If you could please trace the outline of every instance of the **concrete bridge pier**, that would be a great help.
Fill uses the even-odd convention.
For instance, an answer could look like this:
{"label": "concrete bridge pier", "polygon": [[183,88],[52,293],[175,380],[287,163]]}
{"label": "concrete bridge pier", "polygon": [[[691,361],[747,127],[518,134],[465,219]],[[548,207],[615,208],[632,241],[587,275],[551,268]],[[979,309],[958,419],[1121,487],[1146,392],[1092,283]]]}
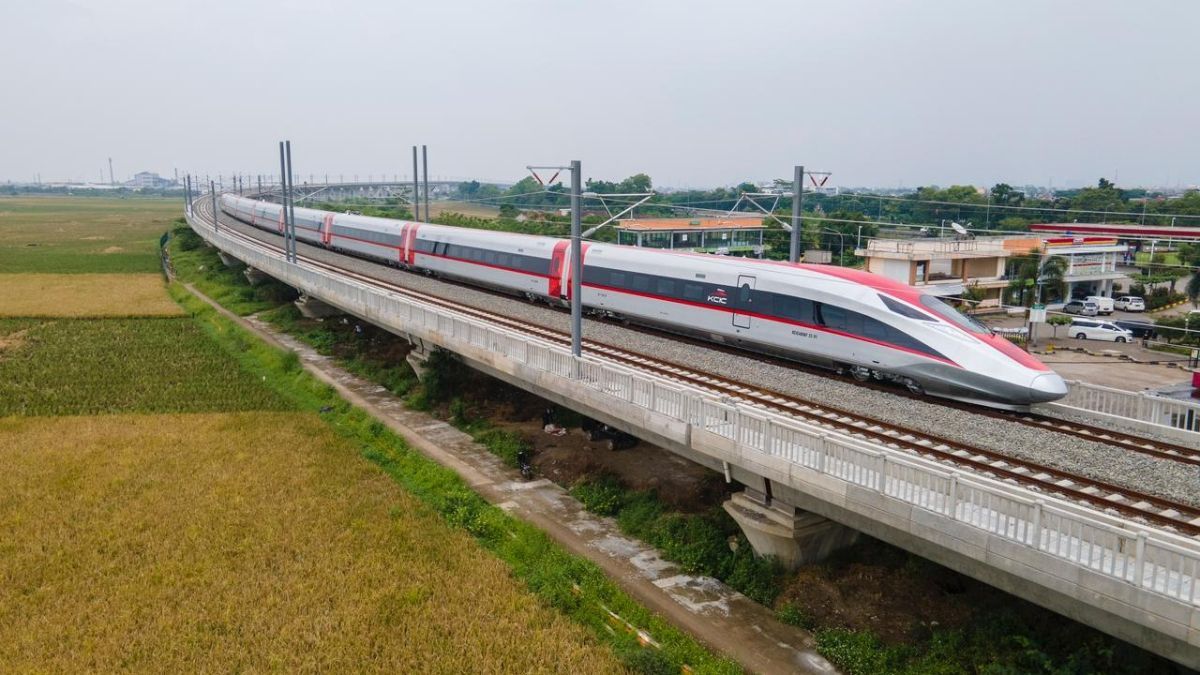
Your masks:
{"label": "concrete bridge pier", "polygon": [[408,341],[412,347],[406,357],[406,361],[413,370],[419,381],[423,381],[427,367],[427,363],[432,353],[438,349],[436,345],[427,342],[417,337],[410,335],[406,335]]}
{"label": "concrete bridge pier", "polygon": [[770,494],[748,487],[744,491],[736,493],[722,505],[739,525],[758,556],[774,555],[787,570],[822,561],[834,552],[856,542],[860,533],[817,514],[803,510],[774,498]]}
{"label": "concrete bridge pier", "polygon": [[237,269],[247,266],[243,262],[223,251],[218,251],[219,258],[226,267]]}
{"label": "concrete bridge pier", "polygon": [[308,318],[321,320],[329,317],[341,315],[346,313],[336,307],[328,304],[314,297],[301,293],[300,296],[294,303],[304,317]]}
{"label": "concrete bridge pier", "polygon": [[248,265],[243,271],[244,276],[252,286],[257,286],[269,280],[271,278],[262,272]]}

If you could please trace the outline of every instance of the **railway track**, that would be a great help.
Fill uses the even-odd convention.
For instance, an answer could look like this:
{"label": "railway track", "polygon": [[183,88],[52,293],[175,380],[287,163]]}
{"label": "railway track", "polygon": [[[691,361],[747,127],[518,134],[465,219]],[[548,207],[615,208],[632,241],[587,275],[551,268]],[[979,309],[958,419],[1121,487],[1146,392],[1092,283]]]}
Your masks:
{"label": "railway track", "polygon": [[[1194,537],[1200,537],[1200,508],[983,448],[876,420],[860,413],[775,392],[602,343],[586,340],[582,343],[590,353],[631,368],[644,371],[754,407],[788,415],[833,431],[942,462],[948,465],[1019,484],[1047,494],[1055,494],[1080,503]],[[306,256],[298,256],[303,263],[337,273],[380,288],[558,344],[568,345],[571,337],[567,333],[420,293],[372,275],[349,270]],[[1017,417],[995,411],[986,412],[1058,433],[1069,433],[1166,459],[1200,464],[1196,452],[1180,446],[1168,449],[1159,444],[1146,444],[1146,440],[1101,429],[1090,431],[1083,425],[1074,425],[1070,432],[1062,420],[1041,420],[1034,416]],[[226,231],[250,244],[278,254],[283,248],[227,227]],[[200,214],[211,214],[211,206],[200,203]]]}

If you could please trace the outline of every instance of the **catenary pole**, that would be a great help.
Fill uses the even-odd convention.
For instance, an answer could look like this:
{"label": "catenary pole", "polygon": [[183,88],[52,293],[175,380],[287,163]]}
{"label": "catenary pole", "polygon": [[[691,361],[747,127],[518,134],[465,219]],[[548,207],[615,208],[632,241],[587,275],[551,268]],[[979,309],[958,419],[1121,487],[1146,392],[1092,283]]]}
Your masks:
{"label": "catenary pole", "polygon": [[422,145],[422,167],[424,187],[423,195],[424,207],[424,222],[430,222],[430,215],[428,169],[427,146]]}
{"label": "catenary pole", "polygon": [[285,142],[287,161],[288,203],[288,216],[291,244],[291,262],[296,263],[297,247],[295,227],[294,200],[294,177],[290,143],[290,139]]}
{"label": "catenary pole", "polygon": [[416,222],[421,220],[420,211],[420,201],[418,171],[418,156],[417,145],[412,146],[413,178],[413,218]]}
{"label": "catenary pole", "polygon": [[582,308],[581,301],[582,262],[581,247],[581,161],[573,160],[570,165],[572,186],[571,191],[571,308],[572,330],[572,353],[577,358],[581,357]]}
{"label": "catenary pole", "polygon": [[286,177],[286,159],[284,141],[279,141],[280,167],[280,176],[281,212],[284,222],[284,228],[285,258],[290,260],[290,246],[288,228]]}
{"label": "catenary pole", "polygon": [[789,252],[788,261],[794,263],[798,262],[801,227],[802,197],[804,170],[804,166],[795,166],[794,172],[792,212]]}
{"label": "catenary pole", "polygon": [[184,188],[185,210],[185,214],[190,215],[191,211],[190,177],[190,175],[185,175]]}
{"label": "catenary pole", "polygon": [[213,212],[214,231],[219,231],[219,223],[216,186],[214,182],[210,182],[211,201]]}

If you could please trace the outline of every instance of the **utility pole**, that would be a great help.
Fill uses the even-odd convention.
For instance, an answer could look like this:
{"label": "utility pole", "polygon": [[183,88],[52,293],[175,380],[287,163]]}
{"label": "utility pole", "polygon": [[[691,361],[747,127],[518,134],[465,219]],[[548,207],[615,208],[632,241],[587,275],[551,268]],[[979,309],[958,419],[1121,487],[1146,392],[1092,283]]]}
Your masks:
{"label": "utility pole", "polygon": [[214,231],[219,233],[219,222],[216,185],[211,180],[210,183],[211,201],[213,212]]}
{"label": "utility pole", "polygon": [[794,263],[798,262],[801,227],[802,199],[804,171],[804,166],[796,166],[794,170],[792,212],[789,253],[789,262]]}
{"label": "utility pole", "polygon": [[428,173],[427,146],[422,145],[422,165],[424,188],[423,201],[424,199],[424,222],[430,222],[429,188]]}
{"label": "utility pole", "polygon": [[[571,171],[571,221],[570,248],[571,252],[570,265],[570,285],[569,289],[571,313],[572,354],[575,359],[574,377],[579,377],[582,340],[582,252],[581,215],[582,181],[581,162],[573,159],[568,166],[530,166],[526,167],[543,187],[548,183],[552,184],[561,171],[567,170]],[[536,171],[542,169],[556,171],[548,181],[543,181]]]}
{"label": "utility pole", "polygon": [[573,160],[570,165],[572,176],[571,207],[571,307],[572,329],[572,354],[578,360],[581,356],[582,311],[581,294],[582,279],[581,254],[581,161]]}
{"label": "utility pole", "polygon": [[190,175],[185,176],[184,188],[185,210],[185,214],[191,215],[191,195],[190,188],[191,186]]}
{"label": "utility pole", "polygon": [[285,259],[290,262],[291,260],[291,234],[289,210],[288,174],[287,155],[284,141],[279,142],[280,161],[281,173],[280,171],[281,183],[281,212],[284,222],[284,227]]}
{"label": "utility pole", "polygon": [[110,156],[108,159],[110,182],[110,184],[115,186],[116,184],[113,168],[112,158]]}
{"label": "utility pole", "polygon": [[297,246],[295,229],[294,202],[294,176],[291,153],[290,140],[285,141],[287,161],[288,206],[288,224],[290,233],[291,247],[291,262],[296,263],[297,252],[296,251]]}
{"label": "utility pole", "polygon": [[415,144],[412,148],[413,174],[413,218],[416,222],[421,220],[420,213],[420,198],[418,180],[418,160],[417,147]]}

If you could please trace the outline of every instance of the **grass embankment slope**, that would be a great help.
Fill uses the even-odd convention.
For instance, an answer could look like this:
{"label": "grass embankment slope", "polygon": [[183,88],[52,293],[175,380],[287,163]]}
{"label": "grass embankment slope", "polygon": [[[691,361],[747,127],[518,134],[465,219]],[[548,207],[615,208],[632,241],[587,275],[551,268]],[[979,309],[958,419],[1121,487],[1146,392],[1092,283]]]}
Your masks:
{"label": "grass embankment slope", "polygon": [[[49,294],[26,310],[43,318],[0,318],[0,666],[0,672],[149,670],[562,671],[600,672],[621,669],[613,651],[599,644],[585,628],[550,608],[511,575],[511,567],[485,552],[465,530],[449,526],[444,515],[403,489],[389,469],[368,460],[346,423],[353,411],[310,381],[302,392],[294,387],[305,378],[295,358],[266,347],[192,303],[187,310],[200,318],[145,318],[131,305],[122,319],[46,318],[55,302]],[[44,202],[47,224],[68,210],[86,221],[86,211],[51,200]],[[158,256],[152,247],[146,259],[113,272],[155,274]],[[116,237],[126,230],[116,217],[87,236]],[[21,263],[25,272],[43,272],[50,257]],[[356,418],[358,432],[378,436],[383,432]],[[0,291],[22,276],[0,274]],[[0,221],[0,240],[11,245],[5,228],[14,221]],[[26,227],[36,230],[37,213],[25,213]]]}

